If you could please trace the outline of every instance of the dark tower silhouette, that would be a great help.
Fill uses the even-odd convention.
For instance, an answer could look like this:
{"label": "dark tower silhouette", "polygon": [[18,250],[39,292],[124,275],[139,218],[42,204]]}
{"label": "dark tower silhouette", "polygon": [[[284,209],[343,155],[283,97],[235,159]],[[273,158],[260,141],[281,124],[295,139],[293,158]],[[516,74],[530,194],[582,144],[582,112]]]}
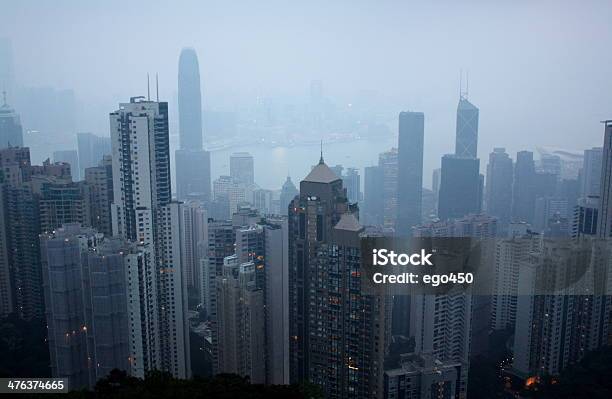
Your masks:
{"label": "dark tower silhouette", "polygon": [[421,223],[422,188],[424,133],[424,114],[420,112],[401,112],[399,116],[398,161],[398,197],[396,231],[399,235],[410,235],[411,227]]}

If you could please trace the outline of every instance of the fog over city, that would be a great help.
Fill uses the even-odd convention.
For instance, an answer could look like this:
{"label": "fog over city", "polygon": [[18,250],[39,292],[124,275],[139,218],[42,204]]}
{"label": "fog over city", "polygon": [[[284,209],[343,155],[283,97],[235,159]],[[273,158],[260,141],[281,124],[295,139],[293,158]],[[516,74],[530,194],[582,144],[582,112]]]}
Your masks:
{"label": "fog over city", "polygon": [[[198,54],[201,77],[205,144],[218,133],[207,121],[207,111],[230,113],[240,120],[253,119],[257,104],[267,103],[276,121],[270,125],[282,125],[288,109],[295,112],[308,101],[312,81],[320,81],[323,95],[341,119],[344,115],[362,124],[374,123],[387,125],[386,135],[397,135],[397,113],[402,110],[422,111],[425,115],[425,185],[429,185],[431,170],[439,166],[440,155],[453,151],[460,71],[469,73],[469,100],[480,108],[479,157],[484,160],[494,147],[504,147],[514,157],[517,150],[548,146],[578,150],[601,145],[602,127],[598,121],[612,117],[611,88],[612,3],[606,1],[418,2],[414,1],[260,2],[239,1],[129,2],[118,1],[90,2],[57,0],[52,2],[24,1],[3,3],[0,15],[0,35],[12,50],[0,56],[12,53],[14,89],[50,87],[74,92],[74,123],[63,131],[48,134],[68,137],[85,131],[108,136],[108,113],[131,96],[146,95],[146,74],[159,75],[159,100],[169,101],[171,137],[178,135],[176,102],[178,59],[182,47],[193,47]],[[24,130],[45,130],[29,123],[27,110],[17,108],[26,100],[12,99],[7,99],[22,115]],[[48,151],[65,148],[69,139],[50,140]],[[239,123],[235,133],[238,137],[253,134]],[[256,131],[264,139],[269,133],[264,126]],[[319,131],[324,143],[327,136],[337,131]],[[341,133],[360,134],[348,126]],[[316,161],[318,149],[312,148],[312,164]],[[33,158],[42,157],[33,149]]]}

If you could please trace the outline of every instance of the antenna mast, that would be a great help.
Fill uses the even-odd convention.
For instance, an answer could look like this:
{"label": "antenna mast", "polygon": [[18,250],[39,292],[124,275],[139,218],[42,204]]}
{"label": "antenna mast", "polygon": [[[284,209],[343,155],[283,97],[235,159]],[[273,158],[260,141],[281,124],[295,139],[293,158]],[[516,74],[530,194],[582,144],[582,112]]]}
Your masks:
{"label": "antenna mast", "polygon": [[158,73],[156,73],[156,101],[159,102],[159,94],[158,77]]}
{"label": "antenna mast", "polygon": [[149,73],[147,73],[147,100],[150,101],[150,82]]}

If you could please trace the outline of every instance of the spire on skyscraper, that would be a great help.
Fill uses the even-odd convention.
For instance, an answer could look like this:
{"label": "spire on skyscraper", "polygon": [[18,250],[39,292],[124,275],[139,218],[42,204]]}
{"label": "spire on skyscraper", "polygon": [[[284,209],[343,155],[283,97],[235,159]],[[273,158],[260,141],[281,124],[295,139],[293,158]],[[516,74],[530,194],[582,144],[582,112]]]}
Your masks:
{"label": "spire on skyscraper", "polygon": [[321,139],[321,142],[320,147],[321,145],[320,153],[320,157],[319,164],[324,164],[323,153],[323,142]]}

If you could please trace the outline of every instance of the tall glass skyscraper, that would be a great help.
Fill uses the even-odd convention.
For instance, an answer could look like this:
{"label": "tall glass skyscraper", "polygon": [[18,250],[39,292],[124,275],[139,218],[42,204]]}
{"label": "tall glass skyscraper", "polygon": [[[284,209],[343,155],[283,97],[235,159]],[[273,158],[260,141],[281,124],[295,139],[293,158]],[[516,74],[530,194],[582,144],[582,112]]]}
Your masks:
{"label": "tall glass skyscraper", "polygon": [[178,85],[179,128],[179,133],[180,149],[187,149],[198,150],[203,148],[202,139],[202,111],[199,66],[198,59],[195,50],[191,48],[184,48],[181,52],[179,60]]}
{"label": "tall glass skyscraper", "polygon": [[179,200],[191,199],[206,202],[210,201],[210,154],[203,149],[202,126],[202,110],[200,80],[198,59],[195,50],[191,48],[184,48],[180,55],[179,62],[178,85],[179,127],[179,139],[180,149],[176,151],[176,186],[177,196]]}
{"label": "tall glass skyscraper", "polygon": [[478,131],[479,109],[468,101],[467,97],[462,95],[460,98],[457,109],[456,136],[455,155],[459,157],[472,158],[477,158]]}
{"label": "tall glass skyscraper", "polygon": [[399,116],[398,173],[397,201],[398,201],[397,211],[396,232],[401,235],[410,235],[411,227],[421,223],[422,188],[423,166],[424,132],[424,114],[420,112],[401,112]]}

